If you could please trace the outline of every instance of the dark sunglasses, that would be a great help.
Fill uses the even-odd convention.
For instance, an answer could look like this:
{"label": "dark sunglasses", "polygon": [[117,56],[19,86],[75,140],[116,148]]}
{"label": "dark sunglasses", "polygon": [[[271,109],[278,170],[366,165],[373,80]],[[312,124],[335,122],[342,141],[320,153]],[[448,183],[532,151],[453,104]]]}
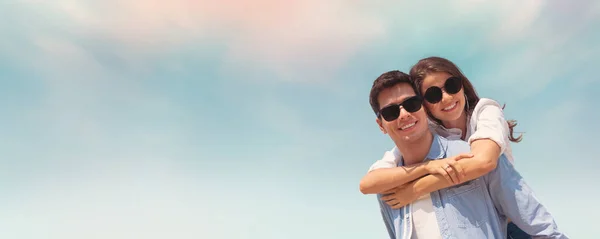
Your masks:
{"label": "dark sunglasses", "polygon": [[[445,81],[443,89],[446,93],[451,94],[455,94],[459,92],[462,88],[462,82],[461,78],[457,77],[450,77]],[[436,86],[432,86],[427,89],[424,95],[424,99],[430,103],[433,104],[440,102],[443,96],[442,91],[442,89]]]}
{"label": "dark sunglasses", "polygon": [[416,112],[420,110],[422,106],[422,99],[418,96],[413,96],[403,101],[402,103],[389,105],[383,108],[378,112],[378,116],[382,116],[381,117],[388,122],[397,119],[400,115],[401,108],[404,108],[407,112],[412,113]]}

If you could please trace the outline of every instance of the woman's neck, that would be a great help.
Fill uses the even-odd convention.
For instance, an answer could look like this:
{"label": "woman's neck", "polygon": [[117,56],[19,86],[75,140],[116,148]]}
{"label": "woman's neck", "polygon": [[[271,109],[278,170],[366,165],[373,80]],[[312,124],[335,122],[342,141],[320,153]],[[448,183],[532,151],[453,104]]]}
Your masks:
{"label": "woman's neck", "polygon": [[456,128],[460,129],[462,133],[461,138],[462,139],[464,140],[466,135],[467,127],[467,121],[466,112],[463,112],[459,118],[453,121],[446,121],[442,122],[444,127],[448,129],[455,128]]}

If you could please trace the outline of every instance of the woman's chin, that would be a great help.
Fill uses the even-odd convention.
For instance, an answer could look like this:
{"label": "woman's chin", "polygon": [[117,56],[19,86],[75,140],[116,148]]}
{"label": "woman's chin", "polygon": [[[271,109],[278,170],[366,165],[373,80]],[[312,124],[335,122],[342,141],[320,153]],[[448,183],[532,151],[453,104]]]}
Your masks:
{"label": "woman's chin", "polygon": [[443,112],[441,111],[434,115],[435,117],[443,122],[454,122],[460,119],[462,115],[463,112],[464,114],[464,111],[460,112]]}

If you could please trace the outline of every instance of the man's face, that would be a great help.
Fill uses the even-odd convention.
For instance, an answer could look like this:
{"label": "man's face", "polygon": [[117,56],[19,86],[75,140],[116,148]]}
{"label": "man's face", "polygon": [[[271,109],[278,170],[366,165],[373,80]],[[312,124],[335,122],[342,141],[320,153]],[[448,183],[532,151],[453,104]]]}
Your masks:
{"label": "man's face", "polygon": [[[381,117],[376,120],[382,132],[389,135],[394,142],[399,143],[404,142],[409,143],[416,142],[429,132],[426,112],[424,111],[424,107],[420,107],[418,111],[410,113],[404,107],[400,107],[400,113],[398,118],[389,121]],[[416,95],[412,87],[407,83],[400,83],[392,87],[385,89],[379,94],[378,99],[380,110],[388,106],[402,103],[406,100]]]}

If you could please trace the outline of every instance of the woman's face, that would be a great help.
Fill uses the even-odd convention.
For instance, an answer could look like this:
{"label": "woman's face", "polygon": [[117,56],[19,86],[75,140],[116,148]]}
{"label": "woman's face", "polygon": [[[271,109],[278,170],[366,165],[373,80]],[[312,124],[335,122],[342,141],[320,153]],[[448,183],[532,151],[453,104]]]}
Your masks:
{"label": "woman's face", "polygon": [[448,122],[452,122],[458,120],[464,113],[465,104],[466,102],[462,85],[462,80],[459,78],[453,78],[448,72],[434,72],[426,75],[420,90],[424,96],[425,100],[424,103],[428,111],[436,118],[445,123]]}

